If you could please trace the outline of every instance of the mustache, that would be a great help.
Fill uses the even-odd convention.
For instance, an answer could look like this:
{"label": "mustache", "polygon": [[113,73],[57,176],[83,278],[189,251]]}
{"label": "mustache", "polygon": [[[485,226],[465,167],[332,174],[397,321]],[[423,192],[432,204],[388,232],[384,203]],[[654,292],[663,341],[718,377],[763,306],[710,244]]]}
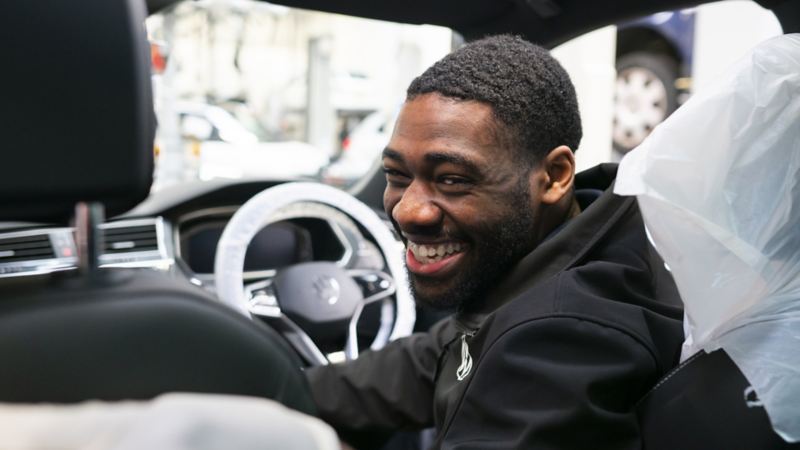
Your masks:
{"label": "mustache", "polygon": [[441,226],[418,226],[406,227],[406,229],[402,229],[397,222],[391,219],[391,222],[395,231],[404,243],[408,242],[410,236],[432,238],[447,240],[464,241],[465,239],[458,234],[453,232],[447,225]]}

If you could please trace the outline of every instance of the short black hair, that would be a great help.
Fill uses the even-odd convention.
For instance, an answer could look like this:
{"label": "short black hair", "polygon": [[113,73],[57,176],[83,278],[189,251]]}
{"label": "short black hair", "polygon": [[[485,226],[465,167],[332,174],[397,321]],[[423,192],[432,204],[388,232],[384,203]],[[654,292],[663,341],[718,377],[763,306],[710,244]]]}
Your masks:
{"label": "short black hair", "polygon": [[407,91],[407,101],[424,94],[433,93],[460,100],[481,102],[491,106],[495,120],[506,130],[507,144],[514,148],[531,166],[539,162],[553,149],[561,145],[565,145],[576,151],[582,136],[581,121],[574,87],[567,73],[547,50],[517,36],[507,35],[496,35],[471,42],[441,59],[413,81]]}

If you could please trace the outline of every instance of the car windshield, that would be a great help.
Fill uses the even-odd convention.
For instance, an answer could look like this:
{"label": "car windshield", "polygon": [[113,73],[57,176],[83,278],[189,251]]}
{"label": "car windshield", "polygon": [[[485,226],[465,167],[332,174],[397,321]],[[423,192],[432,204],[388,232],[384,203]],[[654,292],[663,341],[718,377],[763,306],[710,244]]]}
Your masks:
{"label": "car windshield", "polygon": [[[148,18],[146,25],[151,43],[154,93],[158,123],[154,190],[182,183],[220,179],[314,180],[345,188],[373,172],[379,154],[388,141],[408,82],[464,41],[450,29],[426,25],[408,25],[298,9],[247,0],[228,1],[205,0],[179,3]],[[577,89],[584,131],[577,158],[578,170],[606,161],[614,161],[639,144],[659,123],[697,91],[712,84],[716,74],[756,43],[781,32],[774,15],[751,2],[726,2],[682,10],[663,12],[596,30],[559,46],[552,52],[568,71]]]}
{"label": "car windshield", "polygon": [[452,49],[453,34],[448,28],[420,25],[404,25],[244,1],[231,2],[203,1],[183,2],[149,17],[146,24],[153,54],[153,74],[158,124],[156,181],[154,189],[196,180],[252,178],[282,180],[317,179],[345,187],[363,176],[388,139],[394,115],[412,78]]}

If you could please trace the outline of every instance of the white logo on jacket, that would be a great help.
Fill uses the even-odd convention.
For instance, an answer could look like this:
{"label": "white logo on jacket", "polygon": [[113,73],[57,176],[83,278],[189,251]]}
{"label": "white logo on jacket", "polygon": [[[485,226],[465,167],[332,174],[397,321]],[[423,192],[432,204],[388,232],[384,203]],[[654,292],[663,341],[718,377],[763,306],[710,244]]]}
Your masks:
{"label": "white logo on jacket", "polygon": [[466,339],[466,334],[463,334],[461,340],[462,345],[461,350],[461,363],[457,369],[456,374],[457,380],[460,381],[464,380],[469,374],[472,368],[473,362],[472,358],[469,352],[469,348]]}

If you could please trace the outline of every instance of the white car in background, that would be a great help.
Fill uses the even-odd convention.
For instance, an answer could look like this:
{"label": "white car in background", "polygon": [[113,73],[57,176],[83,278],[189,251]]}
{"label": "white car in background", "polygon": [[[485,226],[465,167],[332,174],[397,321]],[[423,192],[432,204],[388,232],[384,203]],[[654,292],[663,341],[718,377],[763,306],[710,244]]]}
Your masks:
{"label": "white car in background", "polygon": [[384,110],[374,112],[366,116],[348,135],[342,143],[342,152],[339,158],[322,169],[320,175],[324,183],[342,187],[348,187],[363,176],[373,165],[388,142],[392,132],[397,115],[398,110],[388,111]]}
{"label": "white car in background", "polygon": [[252,130],[245,127],[239,119],[221,107],[202,103],[181,101],[174,104],[174,110],[178,117],[179,129],[189,163],[200,180],[223,178],[240,179],[238,178],[292,179],[316,176],[321,168],[330,162],[330,152],[301,141],[264,141],[269,138],[267,133],[261,130]]}

